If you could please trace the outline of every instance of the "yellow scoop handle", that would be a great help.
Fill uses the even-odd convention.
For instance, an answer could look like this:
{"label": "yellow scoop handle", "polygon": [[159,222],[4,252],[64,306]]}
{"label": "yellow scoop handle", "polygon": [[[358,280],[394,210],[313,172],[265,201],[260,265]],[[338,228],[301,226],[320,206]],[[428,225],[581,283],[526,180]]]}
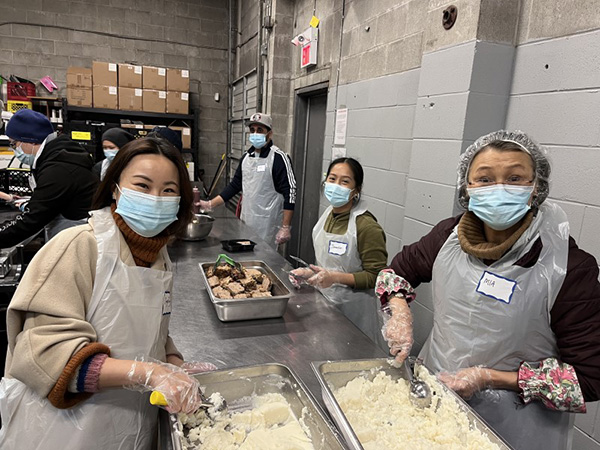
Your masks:
{"label": "yellow scoop handle", "polygon": [[150,402],[152,405],[159,406],[167,406],[168,404],[165,397],[161,392],[157,391],[152,391],[151,395],[150,396]]}

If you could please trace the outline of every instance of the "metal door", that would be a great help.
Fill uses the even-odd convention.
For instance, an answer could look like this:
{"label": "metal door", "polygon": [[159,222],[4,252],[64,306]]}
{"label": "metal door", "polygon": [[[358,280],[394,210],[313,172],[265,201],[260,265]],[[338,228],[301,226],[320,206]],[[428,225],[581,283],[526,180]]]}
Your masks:
{"label": "metal door", "polygon": [[327,90],[322,88],[305,94],[298,94],[296,100],[293,162],[298,188],[297,202],[294,211],[292,238],[288,247],[288,254],[295,255],[310,263],[314,263],[315,259],[312,241],[312,230],[319,217],[319,202],[321,194],[323,150],[325,131],[327,96]]}

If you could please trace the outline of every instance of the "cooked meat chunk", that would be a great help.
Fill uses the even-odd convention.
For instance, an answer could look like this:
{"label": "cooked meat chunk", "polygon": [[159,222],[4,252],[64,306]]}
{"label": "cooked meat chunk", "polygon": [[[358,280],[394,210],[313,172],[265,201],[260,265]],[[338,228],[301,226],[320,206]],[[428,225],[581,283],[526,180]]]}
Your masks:
{"label": "cooked meat chunk", "polygon": [[272,295],[270,292],[260,291],[256,291],[251,294],[252,299],[253,298],[257,298],[272,297]]}
{"label": "cooked meat chunk", "polygon": [[219,278],[223,278],[231,275],[232,269],[231,265],[226,264],[222,264],[215,268],[215,275],[219,277]]}
{"label": "cooked meat chunk", "polygon": [[232,297],[230,292],[224,288],[219,286],[213,288],[213,293],[217,298],[226,299],[231,299]]}
{"label": "cooked meat chunk", "polygon": [[235,295],[244,292],[244,288],[240,283],[236,282],[230,282],[226,287],[231,293]]}
{"label": "cooked meat chunk", "polygon": [[233,282],[233,279],[229,276],[227,276],[222,278],[220,277],[219,285],[225,288],[226,288],[229,283]]}
{"label": "cooked meat chunk", "polygon": [[246,299],[248,298],[248,294],[244,293],[239,293],[241,294],[237,294],[232,298],[237,299]]}
{"label": "cooked meat chunk", "polygon": [[257,281],[258,283],[262,283],[263,279],[263,274],[259,271],[255,269],[246,269],[246,273],[247,277],[251,277]]}
{"label": "cooked meat chunk", "polygon": [[246,289],[244,290],[250,290],[255,289],[256,285],[256,281],[252,278],[251,277],[247,277],[240,280],[239,279],[239,283]]}
{"label": "cooked meat chunk", "polygon": [[207,278],[214,276],[214,266],[209,266],[206,270],[206,274]]}
{"label": "cooked meat chunk", "polygon": [[267,292],[270,291],[272,283],[270,279],[268,277],[264,277],[262,282],[261,285],[258,286],[258,290],[263,292]]}
{"label": "cooked meat chunk", "polygon": [[218,277],[216,276],[212,276],[208,278],[208,282],[210,287],[213,288],[219,285],[220,283],[220,281]]}

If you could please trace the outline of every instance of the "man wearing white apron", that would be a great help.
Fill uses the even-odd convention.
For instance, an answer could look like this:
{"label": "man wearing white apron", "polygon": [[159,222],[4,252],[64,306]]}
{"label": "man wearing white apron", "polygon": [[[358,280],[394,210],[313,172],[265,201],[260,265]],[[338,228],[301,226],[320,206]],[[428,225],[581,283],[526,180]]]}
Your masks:
{"label": "man wearing white apron", "polygon": [[240,192],[243,192],[241,219],[247,224],[266,242],[274,248],[288,241],[291,237],[291,225],[296,197],[296,182],[289,156],[273,144],[272,137],[273,133],[271,116],[260,113],[254,113],[250,118],[248,125],[250,132],[249,139],[252,146],[242,157],[232,181],[218,196],[208,201],[200,201],[198,206],[205,211],[210,211],[228,201]]}

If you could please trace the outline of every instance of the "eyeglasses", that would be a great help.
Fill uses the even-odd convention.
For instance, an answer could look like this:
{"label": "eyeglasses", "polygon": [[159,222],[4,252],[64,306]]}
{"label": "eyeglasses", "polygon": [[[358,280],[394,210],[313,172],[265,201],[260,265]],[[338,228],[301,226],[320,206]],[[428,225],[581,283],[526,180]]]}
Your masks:
{"label": "eyeglasses", "polygon": [[534,182],[536,178],[529,180],[524,177],[514,175],[503,181],[497,181],[493,180],[489,177],[485,176],[480,177],[467,184],[471,187],[483,187],[490,186],[498,184],[502,184],[514,186],[527,186]]}

